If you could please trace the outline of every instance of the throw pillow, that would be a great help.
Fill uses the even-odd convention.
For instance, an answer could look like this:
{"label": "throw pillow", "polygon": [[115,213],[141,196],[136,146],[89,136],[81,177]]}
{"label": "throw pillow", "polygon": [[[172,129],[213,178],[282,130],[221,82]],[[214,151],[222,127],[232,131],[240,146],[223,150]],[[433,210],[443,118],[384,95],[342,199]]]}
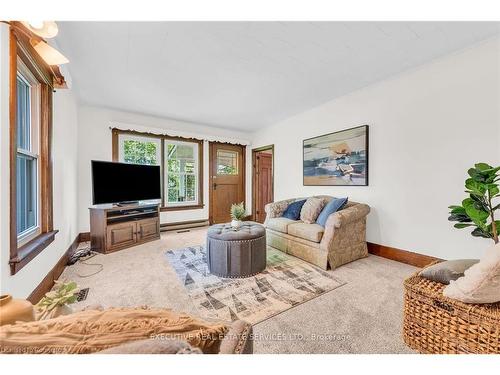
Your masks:
{"label": "throw pillow", "polygon": [[500,302],[500,243],[488,250],[484,257],[476,264],[471,267],[464,272],[464,276],[455,281],[451,281],[449,285],[443,291],[444,296],[462,301],[462,302],[479,304]]}
{"label": "throw pillow", "polygon": [[459,260],[453,260],[441,262],[425,268],[421,271],[419,275],[429,280],[440,283],[445,284],[449,284],[451,280],[456,280],[464,275],[465,270],[466,270],[475,264],[479,262],[479,260],[473,259],[461,259]]}
{"label": "throw pillow", "polygon": [[287,218],[293,220],[299,220],[302,207],[306,201],[305,198],[304,200],[300,200],[289,204],[282,217]]}
{"label": "throw pillow", "polygon": [[302,207],[300,214],[300,218],[304,223],[311,224],[315,222],[318,216],[326,203],[325,199],[318,198],[314,197],[309,197],[306,201]]}
{"label": "throw pillow", "polygon": [[342,209],[346,204],[348,200],[347,196],[346,198],[333,198],[323,209],[319,215],[316,221],[316,223],[324,227],[325,227],[326,223],[327,220],[330,215]]}
{"label": "throw pillow", "polygon": [[193,347],[188,342],[169,338],[160,340],[152,339],[141,340],[129,342],[97,352],[97,354],[202,354],[202,352],[199,348]]}

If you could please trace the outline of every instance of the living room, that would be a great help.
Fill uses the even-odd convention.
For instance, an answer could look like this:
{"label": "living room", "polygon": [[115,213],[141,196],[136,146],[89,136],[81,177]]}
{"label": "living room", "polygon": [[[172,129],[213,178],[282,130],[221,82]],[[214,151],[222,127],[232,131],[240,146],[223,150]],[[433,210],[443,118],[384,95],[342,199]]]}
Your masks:
{"label": "living room", "polygon": [[500,22],[488,17],[434,20],[378,17],[361,21],[334,17],[266,19],[210,16],[163,20],[119,14],[119,18],[70,15],[51,21],[35,22],[33,14],[18,12],[0,23],[0,122],[0,171],[1,353],[218,354],[500,354],[500,244],[499,193],[500,157]]}

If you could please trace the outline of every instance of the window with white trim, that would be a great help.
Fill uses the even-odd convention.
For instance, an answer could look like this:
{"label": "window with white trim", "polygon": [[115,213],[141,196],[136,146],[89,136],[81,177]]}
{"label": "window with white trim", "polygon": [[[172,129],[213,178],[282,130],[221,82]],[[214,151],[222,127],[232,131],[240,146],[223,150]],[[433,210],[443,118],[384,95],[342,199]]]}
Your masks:
{"label": "window with white trim", "polygon": [[17,129],[16,180],[16,220],[18,244],[25,243],[40,233],[40,219],[39,214],[40,210],[39,167],[39,152],[40,100],[40,84],[21,60],[18,60],[17,83],[17,102],[16,125]]}
{"label": "window with white trim", "polygon": [[165,203],[167,207],[171,207],[197,205],[199,202],[199,183],[198,179],[199,173],[199,143],[176,141],[167,139],[165,142],[165,162],[166,166],[165,170],[166,174],[165,193]]}

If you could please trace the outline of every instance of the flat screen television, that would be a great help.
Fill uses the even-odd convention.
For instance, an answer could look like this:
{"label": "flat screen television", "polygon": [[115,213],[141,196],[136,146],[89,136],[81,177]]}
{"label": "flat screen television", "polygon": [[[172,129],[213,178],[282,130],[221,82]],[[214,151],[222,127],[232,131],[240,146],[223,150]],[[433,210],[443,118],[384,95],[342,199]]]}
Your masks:
{"label": "flat screen television", "polygon": [[160,166],[143,165],[113,162],[99,161],[91,161],[92,175],[93,204],[116,203],[126,203],[146,200],[161,199],[161,187]]}

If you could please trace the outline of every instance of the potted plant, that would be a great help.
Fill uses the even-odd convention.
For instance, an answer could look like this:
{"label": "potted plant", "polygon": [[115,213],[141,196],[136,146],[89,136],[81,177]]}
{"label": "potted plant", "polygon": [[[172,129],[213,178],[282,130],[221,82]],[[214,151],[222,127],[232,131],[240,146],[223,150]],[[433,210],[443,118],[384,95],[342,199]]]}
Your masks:
{"label": "potted plant", "polygon": [[500,203],[497,201],[500,196],[498,183],[500,179],[499,173],[500,167],[493,167],[485,163],[479,163],[468,170],[469,177],[465,182],[466,192],[470,196],[463,200],[461,205],[457,205],[449,206],[451,211],[448,220],[457,222],[454,227],[460,229],[470,227],[474,228],[471,234],[476,237],[491,238],[495,243],[499,243],[500,225],[500,220],[495,220],[495,211],[500,208]]}
{"label": "potted plant", "polygon": [[73,311],[69,305],[76,302],[79,289],[75,282],[66,282],[55,281],[55,289],[45,294],[45,295],[38,303],[35,307],[38,313],[37,320],[50,319],[62,315],[66,315],[72,313]]}
{"label": "potted plant", "polygon": [[231,222],[231,226],[236,229],[240,227],[242,219],[246,216],[246,210],[245,212],[244,202],[242,202],[238,204],[232,204],[231,206],[230,213],[232,221]]}

